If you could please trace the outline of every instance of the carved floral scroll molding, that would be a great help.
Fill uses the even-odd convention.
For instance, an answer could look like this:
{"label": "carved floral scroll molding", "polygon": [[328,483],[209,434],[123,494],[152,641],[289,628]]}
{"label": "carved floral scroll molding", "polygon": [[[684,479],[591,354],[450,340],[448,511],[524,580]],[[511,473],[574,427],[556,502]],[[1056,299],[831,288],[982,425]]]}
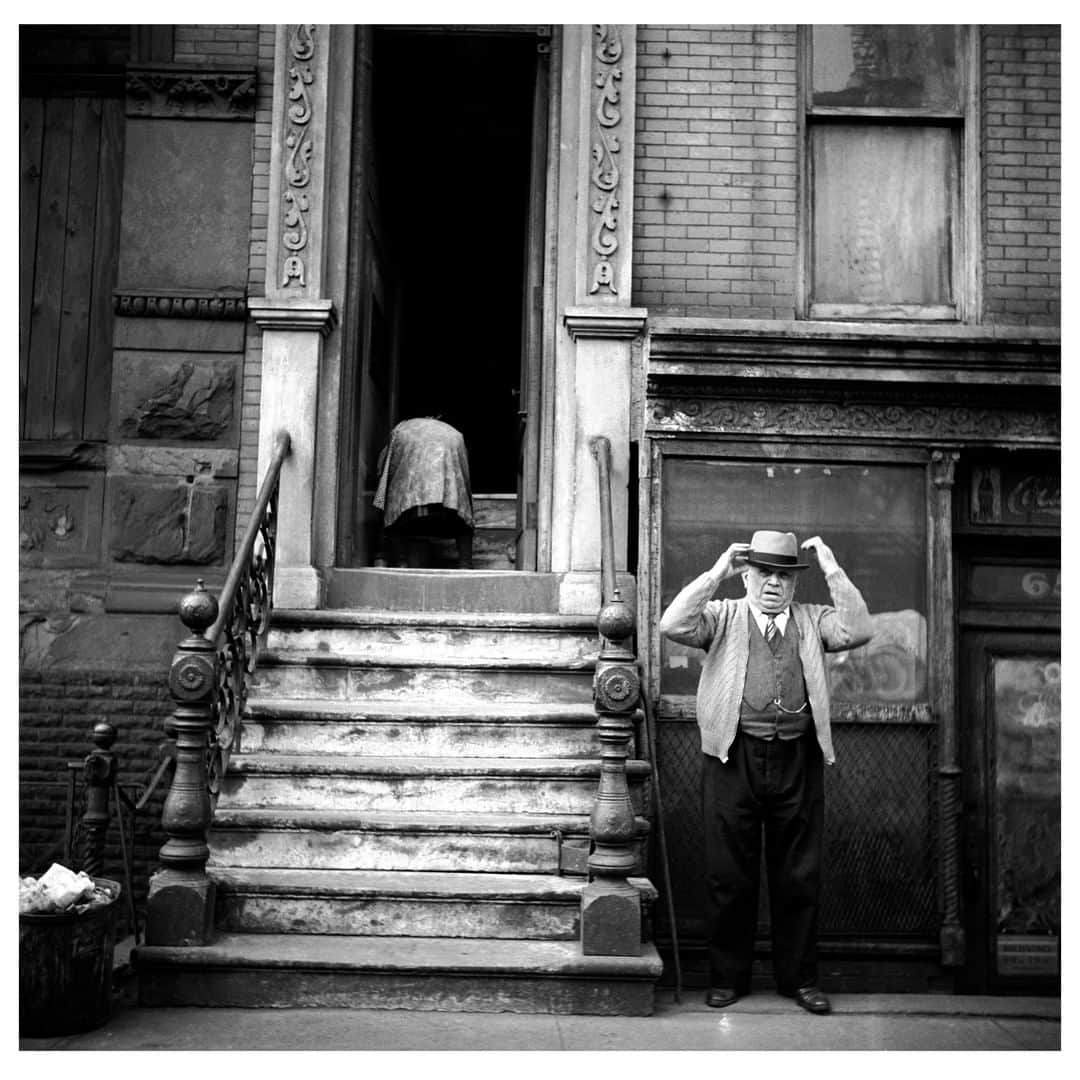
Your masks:
{"label": "carved floral scroll molding", "polygon": [[311,200],[309,189],[312,174],[310,164],[314,148],[314,142],[310,124],[313,113],[311,99],[314,76],[311,64],[316,50],[314,24],[299,24],[293,28],[289,38],[289,58],[283,164],[284,172],[282,246],[286,253],[282,260],[281,286],[306,286],[305,249],[308,243]]}
{"label": "carved floral scroll molding", "polygon": [[248,120],[254,119],[256,97],[256,73],[244,70],[202,70],[129,67],[126,74],[126,115],[134,117]]}
{"label": "carved floral scroll molding", "polygon": [[599,258],[593,263],[589,294],[594,295],[603,288],[618,296],[618,285],[612,260],[619,246],[618,225],[620,170],[618,156],[621,150],[619,130],[622,120],[620,83],[623,73],[619,62],[624,51],[619,27],[608,25],[595,25],[594,29],[595,45],[594,86],[597,90],[591,128],[591,182],[592,192],[591,209],[597,217],[591,230],[591,249]]}
{"label": "carved floral scroll molding", "polygon": [[681,397],[655,397],[650,400],[649,425],[652,429],[668,431],[794,435],[830,435],[837,436],[879,434],[893,438],[930,439],[947,438],[981,439],[1020,438],[1035,442],[1055,443],[1060,441],[1060,418],[1056,415],[1032,410],[968,407],[959,405],[848,403],[697,399]]}

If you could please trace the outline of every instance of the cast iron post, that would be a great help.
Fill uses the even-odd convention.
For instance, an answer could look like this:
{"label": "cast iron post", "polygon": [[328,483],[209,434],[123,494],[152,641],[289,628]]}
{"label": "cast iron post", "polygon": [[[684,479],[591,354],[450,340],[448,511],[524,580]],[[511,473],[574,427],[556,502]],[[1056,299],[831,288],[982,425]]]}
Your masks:
{"label": "cast iron post", "polygon": [[94,725],[92,738],[96,748],[89,753],[84,761],[83,773],[86,796],[86,808],[82,818],[84,837],[81,869],[92,877],[102,876],[104,869],[106,837],[110,820],[110,797],[116,774],[116,761],[111,749],[117,737],[116,729],[107,721],[100,721]]}
{"label": "cast iron post", "polygon": [[640,678],[634,653],[628,646],[635,624],[634,610],[622,598],[615,579],[609,470],[610,446],[606,438],[593,439],[591,447],[597,459],[601,513],[603,605],[597,619],[602,645],[594,678],[594,706],[598,716],[598,733],[601,744],[601,774],[589,825],[593,847],[588,863],[591,878],[582,895],[582,950],[585,955],[640,956],[642,931],[640,892],[626,879],[634,873],[638,862],[635,851],[636,820],[629,790],[626,765],[633,734],[633,721],[640,697]]}
{"label": "cast iron post", "polygon": [[148,898],[146,940],[147,945],[204,945],[211,937],[215,887],[204,871],[208,857],[207,832],[211,820],[208,757],[218,687],[217,646],[204,635],[218,615],[218,603],[199,580],[195,590],[180,601],[179,616],[191,634],[179,644],[171,665],[169,683],[176,707],[172,720],[176,744],[176,769],[163,808],[162,823],[167,839],[160,852],[162,867],[151,879]]}

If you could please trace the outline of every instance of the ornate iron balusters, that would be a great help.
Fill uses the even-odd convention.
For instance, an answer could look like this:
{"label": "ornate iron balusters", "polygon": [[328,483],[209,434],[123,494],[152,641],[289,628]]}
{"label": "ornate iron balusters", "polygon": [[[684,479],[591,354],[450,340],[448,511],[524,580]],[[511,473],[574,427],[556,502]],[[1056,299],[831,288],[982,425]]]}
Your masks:
{"label": "ornate iron balusters", "polygon": [[223,586],[220,603],[204,589],[203,580],[180,602],[179,616],[191,633],[178,647],[171,666],[169,684],[176,706],[171,725],[176,743],[176,770],[163,808],[162,825],[168,837],[160,852],[162,869],[152,876],[147,904],[147,944],[206,945],[212,933],[214,887],[205,870],[209,854],[207,834],[231,752],[238,743],[241,718],[258,652],[268,631],[272,606],[276,540],[277,500],[281,468],[290,451],[290,438],[284,431],[278,435],[272,460],[259,492],[253,514]]}
{"label": "ornate iron balusters", "polygon": [[636,870],[637,858],[634,846],[638,828],[628,786],[626,764],[633,735],[634,716],[640,700],[640,678],[634,653],[629,646],[635,623],[634,609],[620,595],[615,570],[610,481],[610,442],[601,435],[589,443],[597,460],[600,503],[603,605],[597,619],[603,643],[594,678],[594,700],[601,746],[601,775],[589,825],[594,848],[588,861],[591,880],[584,890],[582,902],[582,950],[585,955],[639,955],[641,950],[641,895],[627,879]]}

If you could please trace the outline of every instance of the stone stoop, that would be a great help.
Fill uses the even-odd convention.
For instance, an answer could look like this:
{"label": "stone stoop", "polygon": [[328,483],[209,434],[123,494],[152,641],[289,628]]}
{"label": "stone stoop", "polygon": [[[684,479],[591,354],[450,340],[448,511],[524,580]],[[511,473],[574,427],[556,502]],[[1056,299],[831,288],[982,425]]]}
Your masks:
{"label": "stone stoop", "polygon": [[[224,778],[212,830],[209,872],[217,887],[215,940],[205,948],[140,947],[140,1000],[147,1005],[298,1006],[649,1015],[662,964],[652,943],[644,942],[640,957],[584,957],[579,941],[583,854],[601,765],[590,687],[599,647],[594,618],[544,612],[366,610],[276,611],[267,648],[261,656],[238,747]],[[643,834],[646,761],[628,762],[632,802]],[[636,879],[646,911],[655,894],[647,880]]]}

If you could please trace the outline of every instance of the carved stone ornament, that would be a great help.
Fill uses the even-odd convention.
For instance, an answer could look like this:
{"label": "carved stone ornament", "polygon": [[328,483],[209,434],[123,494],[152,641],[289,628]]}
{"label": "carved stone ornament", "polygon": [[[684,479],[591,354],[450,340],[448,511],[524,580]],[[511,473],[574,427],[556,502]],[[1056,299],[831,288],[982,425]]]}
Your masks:
{"label": "carved stone ornament", "polygon": [[195,293],[169,293],[127,290],[115,290],[113,294],[113,308],[116,315],[134,318],[172,318],[240,321],[246,319],[246,297],[240,292],[227,294],[215,292]]}
{"label": "carved stone ornament", "polygon": [[198,363],[185,359],[172,368],[147,367],[146,377],[135,385],[140,392],[120,410],[119,429],[121,435],[128,438],[211,441],[223,437],[231,428],[233,419],[236,376],[234,365],[224,362]]}
{"label": "carved stone ornament", "polygon": [[616,295],[618,290],[612,258],[619,246],[618,228],[619,190],[621,175],[617,156],[621,148],[618,129],[622,120],[620,83],[623,71],[619,65],[623,48],[619,28],[611,25],[595,25],[595,51],[594,85],[597,91],[592,127],[591,209],[597,218],[591,231],[591,247],[599,259],[593,263],[589,294],[594,295],[603,288]]}
{"label": "carved stone ornament", "polygon": [[151,68],[128,66],[126,80],[126,115],[136,117],[209,119],[218,120],[253,120],[255,111],[256,91],[256,75],[254,71],[240,70],[206,70]]}
{"label": "carved stone ornament", "polygon": [[282,287],[296,286],[303,288],[307,285],[304,253],[309,239],[309,218],[312,207],[309,187],[312,176],[310,164],[314,148],[313,136],[309,125],[313,114],[310,93],[314,78],[310,61],[314,58],[316,49],[314,24],[300,24],[292,28],[289,40],[289,60],[287,85],[286,126],[283,161],[284,176],[282,245],[285,252],[282,262],[280,283]]}
{"label": "carved stone ornament", "polygon": [[1045,412],[1000,408],[971,408],[959,405],[810,402],[756,400],[708,399],[664,396],[650,398],[649,425],[653,430],[699,432],[846,436],[878,433],[916,440],[948,438],[979,439],[1018,438],[1041,443],[1060,442],[1060,416]]}

